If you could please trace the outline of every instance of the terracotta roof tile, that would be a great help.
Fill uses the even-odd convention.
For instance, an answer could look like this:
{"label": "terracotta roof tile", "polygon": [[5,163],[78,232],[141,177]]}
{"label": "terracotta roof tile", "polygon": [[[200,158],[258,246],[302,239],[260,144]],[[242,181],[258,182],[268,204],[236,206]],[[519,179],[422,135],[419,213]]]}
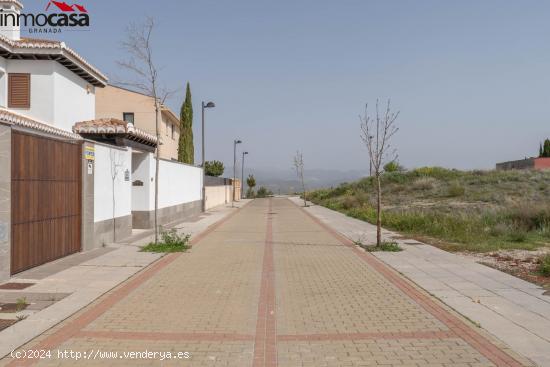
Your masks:
{"label": "terracotta roof tile", "polygon": [[36,130],[41,132],[64,137],[78,140],[82,139],[80,135],[64,130],[60,129],[46,123],[35,120],[22,115],[17,114],[7,110],[0,108],[0,121],[8,124]]}
{"label": "terracotta roof tile", "polygon": [[157,140],[156,136],[137,128],[132,124],[125,121],[113,118],[102,118],[94,120],[78,122],[73,127],[73,132],[80,134],[127,134],[147,141],[151,143],[157,144]]}
{"label": "terracotta roof tile", "polygon": [[43,39],[27,37],[21,37],[20,40],[14,42],[21,43],[39,43],[50,44],[59,45],[63,42],[55,40]]}
{"label": "terracotta roof tile", "polygon": [[16,54],[27,54],[35,49],[39,54],[44,54],[44,50],[51,50],[53,55],[56,56],[61,55],[66,57],[71,62],[77,65],[95,80],[103,86],[106,85],[108,78],[76,52],[67,46],[64,42],[52,40],[44,39],[30,38],[26,37],[19,40],[12,40],[4,36],[0,35],[0,45],[8,51],[8,52]]}

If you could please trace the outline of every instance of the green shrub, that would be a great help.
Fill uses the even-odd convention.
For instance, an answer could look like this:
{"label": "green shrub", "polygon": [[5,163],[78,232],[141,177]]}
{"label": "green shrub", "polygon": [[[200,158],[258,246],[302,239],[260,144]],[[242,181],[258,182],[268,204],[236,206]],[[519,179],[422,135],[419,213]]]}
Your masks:
{"label": "green shrub", "polygon": [[498,237],[502,237],[508,235],[509,232],[510,234],[510,230],[509,226],[504,223],[498,223],[489,228],[489,234],[492,236]]}
{"label": "green shrub", "polygon": [[550,226],[545,226],[539,230],[539,234],[544,238],[546,239],[550,239]]}
{"label": "green shrub", "polygon": [[339,196],[345,193],[350,189],[349,184],[345,183],[342,183],[337,187],[331,190],[331,197],[334,197]]}
{"label": "green shrub", "polygon": [[205,175],[217,177],[222,175],[224,171],[224,166],[222,162],[215,160],[211,161],[206,161],[205,164]]}
{"label": "green shrub", "polygon": [[456,170],[452,170],[440,167],[423,167],[415,169],[411,172],[418,177],[430,177],[440,179],[451,179],[459,177],[461,174],[461,172]]}
{"label": "green shrub", "polygon": [[505,219],[515,224],[516,227],[521,228],[528,231],[533,230],[540,230],[550,226],[550,206],[534,205],[520,205],[510,209],[504,214]]}
{"label": "green shrub", "polygon": [[346,196],[341,200],[341,205],[343,209],[348,210],[356,206],[357,202],[356,203],[356,198],[353,196],[348,196],[350,195]]}
{"label": "green shrub", "polygon": [[[473,171],[467,172],[434,167],[424,167],[412,171],[386,173],[382,175],[383,204],[382,225],[387,228],[413,236],[450,251],[472,251],[483,252],[501,249],[523,249],[532,250],[550,243],[550,171]],[[315,203],[344,213],[352,217],[372,223],[376,222],[374,179],[367,177],[356,182],[346,183],[335,188],[312,191],[308,198]]]}
{"label": "green shrub", "polygon": [[425,191],[434,189],[435,186],[437,182],[437,180],[431,177],[422,177],[415,180],[412,184],[412,188],[415,190],[420,190]]}
{"label": "green shrub", "polygon": [[370,190],[374,188],[374,183],[375,181],[373,177],[367,177],[355,182],[355,184],[354,185],[357,190],[366,191]]}
{"label": "green shrub", "polygon": [[191,246],[189,243],[191,237],[189,234],[179,235],[175,229],[170,230],[161,232],[161,241],[157,243],[150,243],[141,249],[142,252],[166,253],[179,252],[184,252],[188,250]]}
{"label": "green shrub", "polygon": [[[411,175],[403,172],[392,172],[382,175],[382,184],[384,185],[389,183],[396,184],[405,184],[411,182]],[[371,187],[374,188],[374,186]]]}
{"label": "green shrub", "polygon": [[518,229],[514,230],[509,233],[509,237],[510,241],[514,242],[519,243],[525,242],[528,238],[528,234],[526,231]]}
{"label": "green shrub", "polygon": [[399,163],[395,161],[392,161],[383,166],[384,173],[385,172],[389,172],[387,173],[396,172],[404,171],[404,169]]}
{"label": "green shrub", "polygon": [[547,254],[539,259],[539,265],[538,269],[540,273],[541,274],[545,276],[550,277],[550,254]]}
{"label": "green shrub", "polygon": [[465,192],[465,188],[457,182],[456,182],[449,186],[449,187],[447,191],[447,196],[450,197],[459,197],[464,196]]}
{"label": "green shrub", "polygon": [[273,192],[267,189],[266,187],[262,186],[257,190],[256,195],[256,197],[259,198],[265,198],[273,195]]}

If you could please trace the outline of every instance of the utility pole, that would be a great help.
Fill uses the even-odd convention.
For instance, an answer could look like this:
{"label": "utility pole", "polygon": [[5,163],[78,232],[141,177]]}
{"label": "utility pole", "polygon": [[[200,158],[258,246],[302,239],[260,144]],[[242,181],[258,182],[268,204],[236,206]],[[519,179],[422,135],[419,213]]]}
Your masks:
{"label": "utility pole", "polygon": [[245,155],[249,154],[248,153],[247,150],[246,152],[242,152],[242,162],[241,166],[242,170],[241,175],[241,199],[245,198],[244,197],[244,161]]}
{"label": "utility pole", "polygon": [[206,210],[205,184],[205,175],[206,177],[205,168],[205,108],[214,108],[215,104],[212,102],[204,103],[206,102],[202,101],[202,142],[201,146],[202,154],[202,164],[201,164],[203,172],[202,177],[202,211],[205,212]]}
{"label": "utility pole", "polygon": [[236,198],[235,196],[236,192],[235,193],[236,179],[236,150],[237,144],[243,143],[242,142],[242,141],[237,139],[235,140],[234,141],[234,151],[233,178],[233,182],[232,189],[233,187],[232,207],[234,207],[234,202]]}

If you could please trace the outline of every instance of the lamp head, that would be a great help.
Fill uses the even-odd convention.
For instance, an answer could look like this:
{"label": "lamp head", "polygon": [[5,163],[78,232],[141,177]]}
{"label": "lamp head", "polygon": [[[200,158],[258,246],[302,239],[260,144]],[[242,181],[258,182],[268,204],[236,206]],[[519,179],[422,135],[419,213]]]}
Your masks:
{"label": "lamp head", "polygon": [[206,108],[213,108],[215,107],[215,103],[211,101],[207,103],[203,106]]}
{"label": "lamp head", "polygon": [[240,140],[235,140],[235,142],[234,140],[235,144],[239,144],[243,142]]}

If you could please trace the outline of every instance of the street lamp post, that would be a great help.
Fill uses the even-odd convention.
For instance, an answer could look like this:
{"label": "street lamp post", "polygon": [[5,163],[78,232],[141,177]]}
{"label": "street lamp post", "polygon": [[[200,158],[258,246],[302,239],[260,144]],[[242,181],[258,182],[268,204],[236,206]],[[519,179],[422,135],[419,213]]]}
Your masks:
{"label": "street lamp post", "polygon": [[205,175],[206,177],[205,170],[205,108],[214,108],[215,104],[212,102],[204,103],[206,102],[202,101],[202,143],[201,147],[202,153],[201,157],[202,159],[202,164],[201,164],[203,172],[202,183],[202,212],[206,211],[205,185]]}
{"label": "street lamp post", "polygon": [[[236,198],[235,196],[236,192],[235,193],[236,177],[236,150],[237,144],[241,144],[242,142],[243,141],[237,139],[235,140],[234,141],[234,155],[233,174],[233,188],[232,207],[234,207],[234,202]],[[242,182],[241,185],[242,187]]]}
{"label": "street lamp post", "polygon": [[244,161],[245,155],[249,154],[248,153],[247,150],[246,152],[242,152],[242,162],[241,166],[242,170],[241,175],[241,199],[245,198],[244,197]]}

